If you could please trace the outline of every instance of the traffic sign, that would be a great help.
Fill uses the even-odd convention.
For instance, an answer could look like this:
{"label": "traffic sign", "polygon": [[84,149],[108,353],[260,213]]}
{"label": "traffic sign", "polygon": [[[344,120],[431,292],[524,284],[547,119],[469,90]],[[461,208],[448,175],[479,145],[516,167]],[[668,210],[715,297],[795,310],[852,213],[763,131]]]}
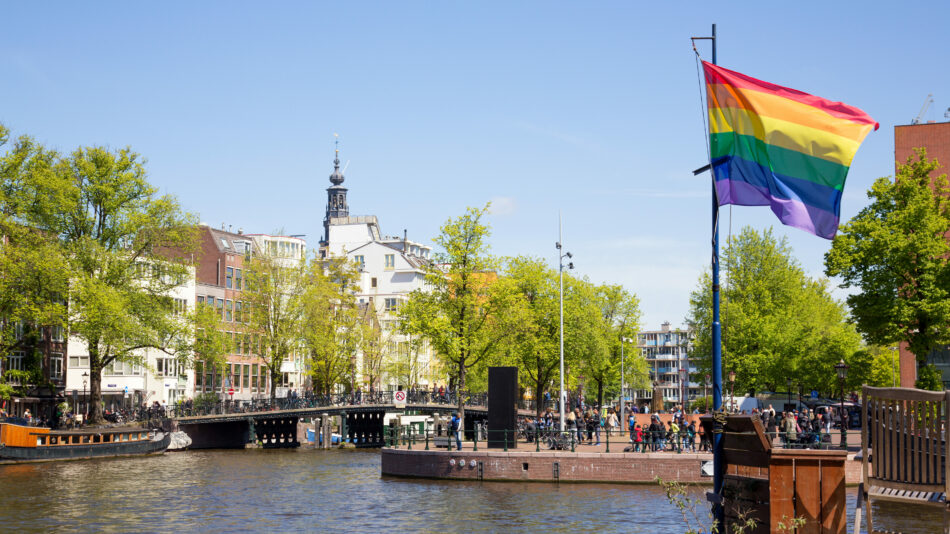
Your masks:
{"label": "traffic sign", "polygon": [[234,390],[233,388],[229,388],[228,393],[229,395],[233,396],[234,392]]}
{"label": "traffic sign", "polygon": [[394,400],[397,402],[401,402],[399,403],[405,402],[406,398],[406,393],[403,391],[396,391],[394,395]]}
{"label": "traffic sign", "polygon": [[811,396],[814,400],[814,398],[818,398],[818,391],[816,390],[812,390],[811,392]]}

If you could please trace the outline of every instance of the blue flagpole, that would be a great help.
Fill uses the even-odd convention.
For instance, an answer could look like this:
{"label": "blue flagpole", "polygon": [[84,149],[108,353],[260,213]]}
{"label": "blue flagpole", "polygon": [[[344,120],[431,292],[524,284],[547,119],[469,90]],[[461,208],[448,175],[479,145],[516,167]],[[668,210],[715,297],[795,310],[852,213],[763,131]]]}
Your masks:
{"label": "blue flagpole", "polygon": [[[719,268],[719,207],[714,168],[710,160],[710,172],[712,176],[712,281],[713,314],[712,319],[712,351],[713,405],[714,413],[718,413],[722,408],[722,373],[721,350],[720,299]],[[721,432],[713,432],[714,471],[714,493],[721,499],[724,479],[723,446]],[[720,531],[724,531],[724,512],[721,501],[714,503],[713,514],[718,523]],[[712,63],[717,65],[717,50],[716,25],[712,23]]]}

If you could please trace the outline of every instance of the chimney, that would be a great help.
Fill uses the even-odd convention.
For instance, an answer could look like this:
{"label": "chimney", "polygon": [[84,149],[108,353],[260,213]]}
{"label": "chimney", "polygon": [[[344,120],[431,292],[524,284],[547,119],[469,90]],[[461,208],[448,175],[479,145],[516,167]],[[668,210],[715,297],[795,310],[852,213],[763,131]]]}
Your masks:
{"label": "chimney", "polygon": [[407,233],[407,229],[404,229],[404,235],[403,239],[404,247],[404,253],[408,254]]}
{"label": "chimney", "polygon": [[237,233],[239,234],[237,235],[243,235],[243,228],[239,228]]}
{"label": "chimney", "polygon": [[231,233],[232,231],[232,229],[233,225],[229,224],[228,227],[228,232]]}

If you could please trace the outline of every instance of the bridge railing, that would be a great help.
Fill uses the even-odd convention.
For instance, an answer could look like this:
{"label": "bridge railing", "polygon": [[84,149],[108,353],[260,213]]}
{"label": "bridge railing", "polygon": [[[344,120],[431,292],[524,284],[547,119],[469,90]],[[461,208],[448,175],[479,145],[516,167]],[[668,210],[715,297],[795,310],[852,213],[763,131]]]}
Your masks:
{"label": "bridge railing", "polygon": [[[185,403],[174,407],[173,412],[174,417],[184,417],[301,409],[358,405],[393,404],[397,403],[397,393],[403,393],[398,397],[405,397],[398,403],[413,404],[435,404],[450,407],[458,405],[458,392],[434,392],[421,390],[401,392],[392,391],[368,393],[360,392],[325,395],[308,394],[303,396],[292,396],[273,399],[268,398],[249,400],[221,401],[210,403]],[[477,393],[461,392],[462,398],[465,406],[487,406],[488,400],[487,393]],[[535,409],[532,401],[526,401],[519,404],[520,409]]]}

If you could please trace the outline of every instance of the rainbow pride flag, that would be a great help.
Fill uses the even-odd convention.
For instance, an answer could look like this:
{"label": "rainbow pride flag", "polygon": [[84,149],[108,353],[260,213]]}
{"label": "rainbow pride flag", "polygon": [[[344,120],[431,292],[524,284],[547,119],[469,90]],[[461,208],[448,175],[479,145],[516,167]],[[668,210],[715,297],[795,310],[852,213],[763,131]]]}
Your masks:
{"label": "rainbow pride flag", "polygon": [[879,124],[858,108],[759,80],[703,61],[707,90],[711,159],[719,205],[769,206],[783,224],[793,226],[830,240],[837,233],[842,192],[853,157],[866,135]]}

